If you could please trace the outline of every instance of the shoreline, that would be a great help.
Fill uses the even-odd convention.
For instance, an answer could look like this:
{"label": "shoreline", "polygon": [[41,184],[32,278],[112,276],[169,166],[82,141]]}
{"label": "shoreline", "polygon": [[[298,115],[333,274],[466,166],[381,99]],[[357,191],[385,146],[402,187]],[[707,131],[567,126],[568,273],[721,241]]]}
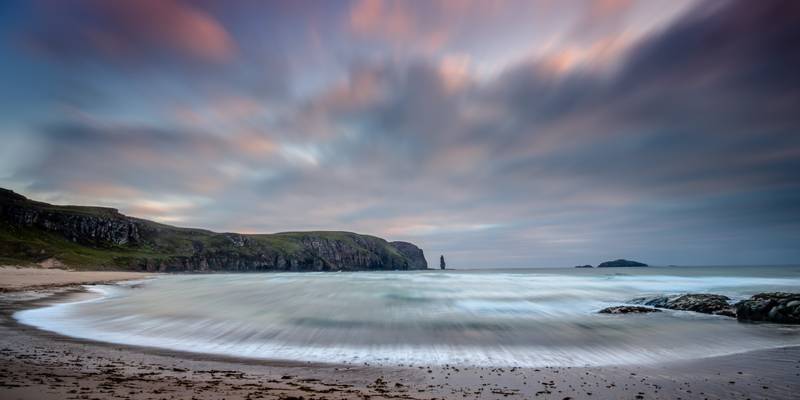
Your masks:
{"label": "shoreline", "polygon": [[[25,324],[13,317],[16,312],[75,301],[75,297],[90,293],[84,286],[99,285],[108,285],[127,281],[120,280],[78,285],[62,286],[51,288],[53,291],[41,297],[33,296],[29,299],[14,301],[11,305],[5,304],[0,298],[0,319],[8,319],[14,330],[32,335],[40,335],[92,346],[114,348],[123,348],[127,351],[182,358],[189,360],[197,360],[214,361],[278,367],[326,367],[353,368],[351,364],[308,362],[292,360],[257,358],[242,357],[215,353],[194,352],[151,346],[109,342],[66,335]],[[0,324],[5,322],[0,320]]]}
{"label": "shoreline", "polygon": [[[228,399],[272,398],[281,399],[327,398],[336,399],[362,398],[367,399],[424,399],[433,398],[420,393],[408,394],[409,390],[401,381],[412,380],[417,371],[397,369],[314,363],[286,360],[253,359],[213,354],[188,352],[152,347],[110,343],[66,336],[19,323],[13,316],[14,312],[70,301],[87,290],[79,285],[53,287],[43,298],[30,291],[17,291],[11,294],[30,293],[31,297],[22,299],[9,298],[8,293],[0,294],[0,371],[7,375],[0,379],[0,398],[36,399],[99,398],[150,399],[170,392],[170,398],[216,399],[223,396]],[[109,392],[110,386],[120,382],[135,383],[125,386],[127,393]],[[387,373],[399,380],[390,387],[384,379]],[[71,357],[69,361],[53,360],[52,353],[61,353],[60,358]],[[53,371],[53,367],[67,367],[61,373]],[[160,379],[142,378],[156,375]],[[97,284],[106,284],[114,282],[104,281]]]}
{"label": "shoreline", "polygon": [[14,312],[69,300],[86,291],[80,285],[56,287],[49,296],[14,299],[5,294],[0,303],[0,370],[5,376],[0,379],[0,398],[40,399],[81,398],[109,398],[132,399],[160,398],[297,399],[303,398],[328,399],[362,398],[383,399],[478,398],[482,399],[509,398],[577,399],[624,398],[744,399],[749,398],[790,399],[800,390],[800,345],[655,365],[636,365],[595,367],[492,368],[488,367],[347,365],[234,357],[101,342],[64,336],[21,324],[12,317]]}
{"label": "shoreline", "polygon": [[55,289],[68,289],[82,285],[101,284],[112,284],[123,281],[144,279],[159,275],[158,273],[122,271],[81,271],[53,268],[41,268],[5,265],[0,267],[0,293],[5,293],[47,291]]}
{"label": "shoreline", "polygon": [[[399,366],[388,364],[377,364],[366,362],[307,361],[253,356],[231,355],[214,352],[195,351],[147,345],[102,340],[68,335],[29,325],[19,321],[13,316],[16,312],[59,304],[70,303],[74,301],[85,301],[75,297],[91,294],[86,286],[101,285],[111,285],[128,280],[124,279],[116,281],[104,281],[95,283],[53,287],[49,292],[45,291],[44,297],[32,297],[28,300],[15,301],[16,306],[9,309],[0,306],[0,316],[10,319],[18,330],[24,330],[30,333],[45,333],[56,337],[97,346],[106,346],[126,349],[133,352],[138,351],[156,355],[165,355],[194,360],[205,360],[267,366],[294,367],[301,366],[319,368],[358,368],[364,366],[382,369],[395,369]],[[523,369],[557,368],[566,369],[593,369],[639,367],[645,368],[655,366],[656,364],[644,362],[642,363],[593,365],[515,366],[451,365],[456,368]],[[766,352],[776,350],[796,350],[800,356],[800,345],[787,345],[752,350],[732,351],[728,353],[703,356],[687,359],[681,359],[664,361],[661,366],[681,365],[720,358],[733,357],[755,352]],[[439,364],[425,365],[426,369],[441,367]],[[409,363],[404,368],[412,367]],[[416,364],[412,368],[420,368]]]}

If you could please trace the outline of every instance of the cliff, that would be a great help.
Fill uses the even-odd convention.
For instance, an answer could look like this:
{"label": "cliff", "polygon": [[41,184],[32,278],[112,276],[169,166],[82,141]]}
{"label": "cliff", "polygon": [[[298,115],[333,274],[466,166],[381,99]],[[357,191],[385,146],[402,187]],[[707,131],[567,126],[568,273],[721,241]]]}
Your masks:
{"label": "cliff", "polygon": [[395,241],[390,243],[397,251],[409,260],[410,269],[427,269],[427,262],[424,256],[423,250],[411,243],[400,241]]}
{"label": "cliff", "polygon": [[53,257],[72,267],[82,267],[158,271],[308,271],[401,270],[426,269],[427,265],[422,250],[408,242],[389,242],[378,237],[336,231],[290,232],[271,234],[257,234],[217,233],[205,230],[175,227],[124,215],[111,208],[70,206],[59,206],[30,200],[12,191],[0,188],[0,263],[34,263]]}

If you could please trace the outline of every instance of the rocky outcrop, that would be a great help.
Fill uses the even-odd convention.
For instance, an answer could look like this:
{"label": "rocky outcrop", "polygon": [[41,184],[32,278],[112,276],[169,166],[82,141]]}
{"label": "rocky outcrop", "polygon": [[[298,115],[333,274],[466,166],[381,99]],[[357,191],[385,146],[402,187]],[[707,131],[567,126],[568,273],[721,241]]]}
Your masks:
{"label": "rocky outcrop", "polygon": [[[756,294],[749,299],[740,301],[734,305],[729,304],[731,299],[726,296],[715,294],[688,294],[676,296],[661,296],[631,299],[629,303],[659,308],[696,312],[733,317],[741,321],[767,322],[787,324],[800,324],[800,293],[773,292]],[[635,309],[644,307],[618,306],[605,309],[599,312],[621,314],[631,312]]]}
{"label": "rocky outcrop", "polygon": [[428,266],[422,249],[411,243],[402,241],[394,241],[389,243],[402,255],[409,260],[409,265],[410,269],[427,269]]}
{"label": "rocky outcrop", "polygon": [[34,262],[52,258],[89,267],[115,267],[128,269],[154,271],[300,271],[408,270],[428,268],[423,251],[413,244],[405,242],[390,243],[377,237],[346,232],[317,231],[254,235],[231,233],[216,233],[204,230],[180,228],[126,216],[111,208],[66,206],[59,206],[32,201],[11,191],[0,189],[0,235],[8,240],[0,244],[0,256]]}
{"label": "rocky outcrop", "polygon": [[639,306],[616,306],[605,308],[599,311],[599,313],[610,314],[619,314],[642,313],[649,313],[658,312],[662,311],[656,308]]}
{"label": "rocky outcrop", "polygon": [[684,311],[690,311],[709,314],[730,316],[734,318],[735,314],[733,306],[729,304],[730,298],[721,295],[713,294],[687,294],[676,296],[660,296],[649,298],[639,298],[631,300],[630,303],[635,304],[640,304],[653,307]]}
{"label": "rocky outcrop", "polygon": [[592,267],[594,266],[586,264],[588,265],[578,265],[573,268],[594,268]]}
{"label": "rocky outcrop", "polygon": [[[6,193],[0,193],[0,217],[14,225],[40,229],[62,235],[70,241],[83,244],[98,245],[105,244],[122,245],[140,242],[139,225],[136,221],[121,214],[115,209],[110,208],[88,207],[83,210],[71,207],[53,208],[37,206],[42,203],[21,201],[18,197],[10,196]],[[17,201],[2,201],[10,198]]]}
{"label": "rocky outcrop", "polygon": [[234,249],[198,247],[192,255],[178,255],[163,257],[140,257],[118,258],[119,263],[126,265],[128,269],[169,272],[193,272],[227,271],[242,272],[277,271],[346,271],[371,270],[402,270],[423,269],[401,255],[393,254],[383,239],[375,238],[368,239],[352,233],[355,245],[351,241],[325,237],[324,233],[318,235],[309,233],[298,240],[296,251],[288,252],[265,245],[255,240],[248,241],[243,244],[236,244],[240,248]]}
{"label": "rocky outcrop", "polygon": [[736,316],[739,321],[759,321],[788,324],[800,324],[800,293],[790,293],[777,292],[773,293],[763,293],[752,296],[750,299],[738,302],[735,306],[736,312]]}
{"label": "rocky outcrop", "polygon": [[618,260],[604,262],[598,265],[598,268],[621,267],[647,267],[648,265],[640,262],[622,259],[616,259]]}

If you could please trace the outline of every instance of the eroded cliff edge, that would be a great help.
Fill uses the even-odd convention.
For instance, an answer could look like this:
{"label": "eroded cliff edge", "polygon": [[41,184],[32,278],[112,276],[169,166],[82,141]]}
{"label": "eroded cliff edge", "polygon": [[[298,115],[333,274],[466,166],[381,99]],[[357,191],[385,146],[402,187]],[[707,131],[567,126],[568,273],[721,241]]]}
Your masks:
{"label": "eroded cliff edge", "polygon": [[408,242],[389,242],[377,237],[348,232],[330,231],[293,232],[267,234],[217,233],[205,230],[175,227],[124,215],[111,208],[54,205],[30,200],[12,191],[0,188],[0,264],[39,262],[53,257],[67,265],[75,267],[177,272],[202,271],[308,271],[403,270],[427,269],[427,265],[422,249]]}

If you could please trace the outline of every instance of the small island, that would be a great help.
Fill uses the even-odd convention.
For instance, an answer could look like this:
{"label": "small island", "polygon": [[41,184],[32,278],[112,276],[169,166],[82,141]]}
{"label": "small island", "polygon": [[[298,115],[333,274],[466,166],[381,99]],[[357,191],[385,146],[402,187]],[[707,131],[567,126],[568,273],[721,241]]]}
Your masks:
{"label": "small island", "polygon": [[595,268],[591,265],[586,264],[588,265],[578,265],[573,268]]}
{"label": "small island", "polygon": [[640,262],[622,259],[618,259],[613,261],[607,261],[602,263],[597,266],[599,268],[624,267],[648,267],[648,265]]}

